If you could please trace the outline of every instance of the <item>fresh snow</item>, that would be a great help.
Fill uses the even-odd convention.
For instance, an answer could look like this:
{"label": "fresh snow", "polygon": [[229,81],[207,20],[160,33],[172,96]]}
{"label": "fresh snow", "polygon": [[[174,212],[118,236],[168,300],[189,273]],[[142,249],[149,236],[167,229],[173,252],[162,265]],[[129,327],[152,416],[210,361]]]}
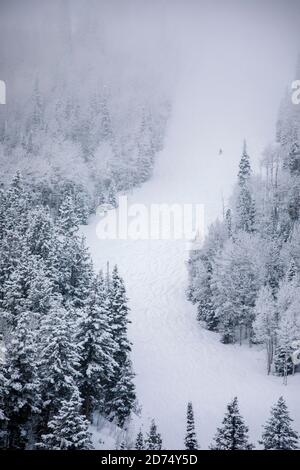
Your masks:
{"label": "fresh snow", "polygon": [[[183,448],[186,423],[186,408],[188,400],[193,402],[197,435],[201,448],[207,448],[223,418],[226,405],[235,395],[239,397],[240,411],[250,429],[250,440],[256,444],[261,435],[262,427],[269,415],[271,407],[282,394],[286,399],[297,430],[300,431],[300,413],[299,398],[300,374],[288,378],[288,386],[283,385],[282,378],[266,375],[266,354],[259,348],[234,345],[224,345],[219,342],[219,335],[202,329],[196,319],[196,307],[186,300],[187,275],[186,262],[188,254],[186,241],[128,240],[98,240],[96,232],[98,219],[96,215],[87,226],[82,228],[90,248],[96,269],[106,269],[106,263],[118,264],[120,273],[124,278],[131,307],[129,333],[132,344],[132,355],[137,393],[142,410],[140,418],[135,418],[135,433],[142,424],[144,433],[149,430],[150,419],[154,418],[162,435],[164,448],[172,449]],[[261,123],[248,122],[239,127],[239,116],[227,118],[225,101],[223,110],[210,102],[197,94],[197,89],[188,89],[180,93],[170,122],[164,150],[158,157],[153,178],[129,196],[129,203],[141,203],[148,206],[152,203],[205,203],[206,224],[221,215],[222,195],[228,196],[237,171],[238,161],[241,153],[244,128],[248,126],[254,136]],[[110,436],[109,440],[104,439],[103,448],[110,448],[114,445]],[[250,141],[250,151],[258,153],[259,145]],[[219,155],[219,148],[223,149],[223,154]]]}

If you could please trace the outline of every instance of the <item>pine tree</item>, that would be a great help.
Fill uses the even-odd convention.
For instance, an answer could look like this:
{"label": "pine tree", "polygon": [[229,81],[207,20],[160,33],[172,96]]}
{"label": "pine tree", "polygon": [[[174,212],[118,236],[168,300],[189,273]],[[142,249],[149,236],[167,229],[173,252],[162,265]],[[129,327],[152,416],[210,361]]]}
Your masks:
{"label": "pine tree", "polygon": [[112,180],[110,182],[107,189],[106,198],[106,203],[109,204],[114,207],[118,207],[117,197],[117,193],[115,185]]}
{"label": "pine tree", "polygon": [[142,432],[141,429],[137,435],[137,437],[135,443],[135,450],[144,450],[144,445],[145,447],[144,441],[144,437]]}
{"label": "pine tree", "polygon": [[92,413],[95,408],[102,409],[105,405],[105,398],[106,388],[109,384],[117,365],[113,358],[116,347],[110,329],[108,304],[106,296],[105,282],[101,273],[94,277],[91,287],[90,295],[86,305],[81,312],[77,336],[78,341],[81,349],[80,356],[80,371],[81,373],[80,386],[81,395],[83,399],[83,409],[87,418],[90,419]]}
{"label": "pine tree", "polygon": [[225,217],[228,234],[228,237],[231,238],[232,236],[232,214],[231,209],[228,209],[226,212]]}
{"label": "pine tree", "polygon": [[24,312],[19,315],[15,330],[7,347],[6,358],[3,368],[3,374],[5,382],[4,414],[8,420],[7,429],[7,448],[24,449],[29,441],[34,419],[40,411],[41,402],[40,385],[38,378],[36,363],[37,357],[34,334],[31,329],[31,314],[28,312]]}
{"label": "pine tree", "polygon": [[244,421],[240,414],[238,406],[238,401],[236,396],[233,401],[227,406],[227,411],[223,420],[222,427],[217,429],[217,432],[214,439],[214,442],[211,447],[212,450],[251,450],[254,446],[248,442],[248,427],[244,423]]}
{"label": "pine tree", "polygon": [[283,397],[280,397],[277,403],[271,408],[271,415],[264,428],[262,439],[259,443],[263,445],[265,450],[294,450],[298,449],[298,445],[299,437],[297,432],[292,429],[291,424],[293,420],[290,418],[286,403]]}
{"label": "pine tree", "polygon": [[88,422],[80,412],[82,404],[78,390],[75,389],[70,399],[61,401],[61,406],[56,415],[54,415],[48,424],[49,433],[41,435],[41,442],[37,443],[37,448],[45,450],[89,450],[93,449],[91,438],[91,434],[88,430]]}
{"label": "pine tree", "polygon": [[152,420],[152,421],[149,432],[148,431],[147,436],[145,440],[145,448],[148,450],[161,450],[162,448],[162,442],[161,435],[157,432],[157,427],[154,420]]}
{"label": "pine tree", "polygon": [[66,194],[66,195],[59,209],[59,225],[61,229],[62,233],[66,235],[73,234],[78,230],[79,221],[75,209],[75,205],[72,196]]}
{"label": "pine tree", "polygon": [[196,450],[199,448],[198,445],[195,429],[194,417],[192,404],[190,401],[187,406],[187,424],[185,442],[185,448],[188,450]]}
{"label": "pine tree", "polygon": [[42,427],[45,427],[52,416],[58,412],[61,407],[64,400],[68,401],[76,389],[78,381],[80,377],[79,369],[80,363],[80,350],[74,336],[74,318],[72,318],[71,313],[64,308],[58,302],[54,302],[48,314],[41,319],[41,325],[39,335],[39,344],[40,342],[38,365],[42,391],[43,406],[42,415]]}
{"label": "pine tree", "polygon": [[28,225],[28,229],[26,232],[26,239],[31,253],[41,257],[45,260],[50,256],[52,246],[55,233],[54,224],[49,212],[45,209],[40,207],[29,211],[28,215],[29,221]]}
{"label": "pine tree", "polygon": [[238,181],[239,188],[237,206],[237,219],[236,228],[250,233],[254,231],[255,227],[255,207],[253,199],[251,192],[250,184],[251,172],[250,160],[249,156],[247,152],[246,142],[244,142],[244,147],[242,156],[240,162],[239,166]]}
{"label": "pine tree", "polygon": [[131,346],[127,336],[128,314],[128,309],[126,293],[124,283],[118,272],[117,266],[115,266],[112,275],[107,284],[108,288],[109,314],[112,337],[116,346],[115,352],[113,357],[116,363],[114,373],[108,388],[107,400],[108,414],[111,419],[116,419],[119,425],[123,426],[132,411],[136,401],[135,388],[133,381],[134,376],[130,359]]}
{"label": "pine tree", "polygon": [[71,304],[76,308],[83,308],[90,294],[90,284],[93,277],[93,266],[90,254],[86,246],[84,237],[80,238],[75,235],[68,237],[63,236],[60,240],[53,261],[57,275],[58,276],[54,280],[58,287],[59,292],[61,293],[65,301]]}
{"label": "pine tree", "polygon": [[151,177],[153,169],[154,161],[154,147],[152,139],[150,116],[146,116],[145,110],[143,112],[141,126],[139,132],[137,144],[138,151],[137,166],[139,182],[145,182]]}
{"label": "pine tree", "polygon": [[5,402],[7,390],[6,387],[7,384],[3,373],[3,366],[0,361],[0,450],[6,449],[7,447],[7,429],[8,419],[6,415]]}

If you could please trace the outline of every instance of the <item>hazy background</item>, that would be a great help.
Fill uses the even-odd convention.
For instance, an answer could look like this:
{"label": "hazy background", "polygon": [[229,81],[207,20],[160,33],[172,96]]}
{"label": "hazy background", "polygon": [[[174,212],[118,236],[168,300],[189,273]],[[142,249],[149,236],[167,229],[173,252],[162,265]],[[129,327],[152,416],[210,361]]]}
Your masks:
{"label": "hazy background", "polygon": [[[158,93],[170,95],[174,104],[179,100],[181,108],[186,100],[185,117],[194,127],[191,146],[205,134],[205,138],[215,142],[215,150],[223,146],[230,171],[226,177],[229,181],[238,158],[237,152],[243,136],[247,137],[254,160],[258,161],[261,150],[273,137],[277,110],[281,97],[294,76],[297,56],[300,49],[300,2],[296,0],[208,0],[84,0],[0,0],[0,78],[5,80],[7,85],[7,106],[0,108],[2,114],[15,103],[27,102],[31,94],[34,80],[38,76],[42,93],[46,94],[56,83],[64,82],[64,86],[74,89],[83,101],[96,82],[116,88],[123,98],[131,88],[137,94],[147,94],[151,101]],[[200,156],[205,160],[209,155]]]}

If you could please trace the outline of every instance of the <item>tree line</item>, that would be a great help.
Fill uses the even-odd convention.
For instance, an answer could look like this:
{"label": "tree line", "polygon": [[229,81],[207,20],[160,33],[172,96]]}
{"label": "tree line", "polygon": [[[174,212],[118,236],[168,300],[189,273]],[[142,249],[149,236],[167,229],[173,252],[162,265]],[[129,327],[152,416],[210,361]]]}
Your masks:
{"label": "tree line", "polygon": [[[258,443],[265,450],[297,450],[299,442],[299,434],[292,428],[292,423],[287,406],[283,397],[280,397],[276,404],[271,409],[270,416],[263,428],[262,436]],[[249,430],[239,410],[238,400],[236,397],[228,404],[226,412],[221,425],[217,430],[212,443],[209,448],[211,450],[220,450],[224,451],[241,450],[252,450],[256,447],[249,440]],[[163,450],[163,442],[160,434],[154,421],[152,421],[149,432],[144,436],[141,429],[138,434],[134,446],[135,450]],[[190,401],[187,406],[186,431],[184,442],[184,449],[191,451],[200,449],[195,429],[195,422],[192,403]]]}

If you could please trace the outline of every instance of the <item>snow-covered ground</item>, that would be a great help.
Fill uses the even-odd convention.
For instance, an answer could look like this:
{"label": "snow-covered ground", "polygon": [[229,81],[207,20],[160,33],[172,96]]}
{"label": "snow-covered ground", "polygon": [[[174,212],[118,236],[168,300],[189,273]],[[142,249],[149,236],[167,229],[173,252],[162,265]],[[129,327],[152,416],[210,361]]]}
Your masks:
{"label": "snow-covered ground", "polygon": [[[183,448],[187,400],[193,402],[199,442],[202,448],[208,448],[216,429],[222,420],[226,404],[237,394],[241,410],[250,428],[251,439],[256,443],[261,434],[261,427],[269,414],[270,407],[281,394],[285,396],[297,428],[300,432],[300,374],[290,378],[288,386],[284,386],[281,378],[266,375],[264,352],[245,346],[228,346],[220,343],[218,335],[202,329],[196,320],[196,308],[186,300],[187,271],[185,263],[188,255],[185,241],[130,240],[98,240],[96,230],[99,219],[95,216],[89,225],[83,228],[96,267],[105,269],[107,260],[112,265],[117,263],[125,280],[131,308],[130,338],[133,344],[132,353],[138,399],[142,407],[142,416],[137,425],[143,423],[144,430],[148,429],[150,419],[154,417],[162,434],[165,449]],[[129,196],[129,203],[204,203],[207,224],[220,214],[222,205],[221,195],[228,196],[236,174],[245,124],[238,126],[239,114],[234,112],[235,119],[226,114],[226,101],[222,112],[217,102],[213,104],[195,89],[185,89],[178,93],[169,128],[164,151],[159,156],[152,180]],[[253,136],[260,124],[248,121]],[[256,142],[250,142],[250,149],[255,148]],[[224,151],[223,155],[218,155],[220,146]]]}

